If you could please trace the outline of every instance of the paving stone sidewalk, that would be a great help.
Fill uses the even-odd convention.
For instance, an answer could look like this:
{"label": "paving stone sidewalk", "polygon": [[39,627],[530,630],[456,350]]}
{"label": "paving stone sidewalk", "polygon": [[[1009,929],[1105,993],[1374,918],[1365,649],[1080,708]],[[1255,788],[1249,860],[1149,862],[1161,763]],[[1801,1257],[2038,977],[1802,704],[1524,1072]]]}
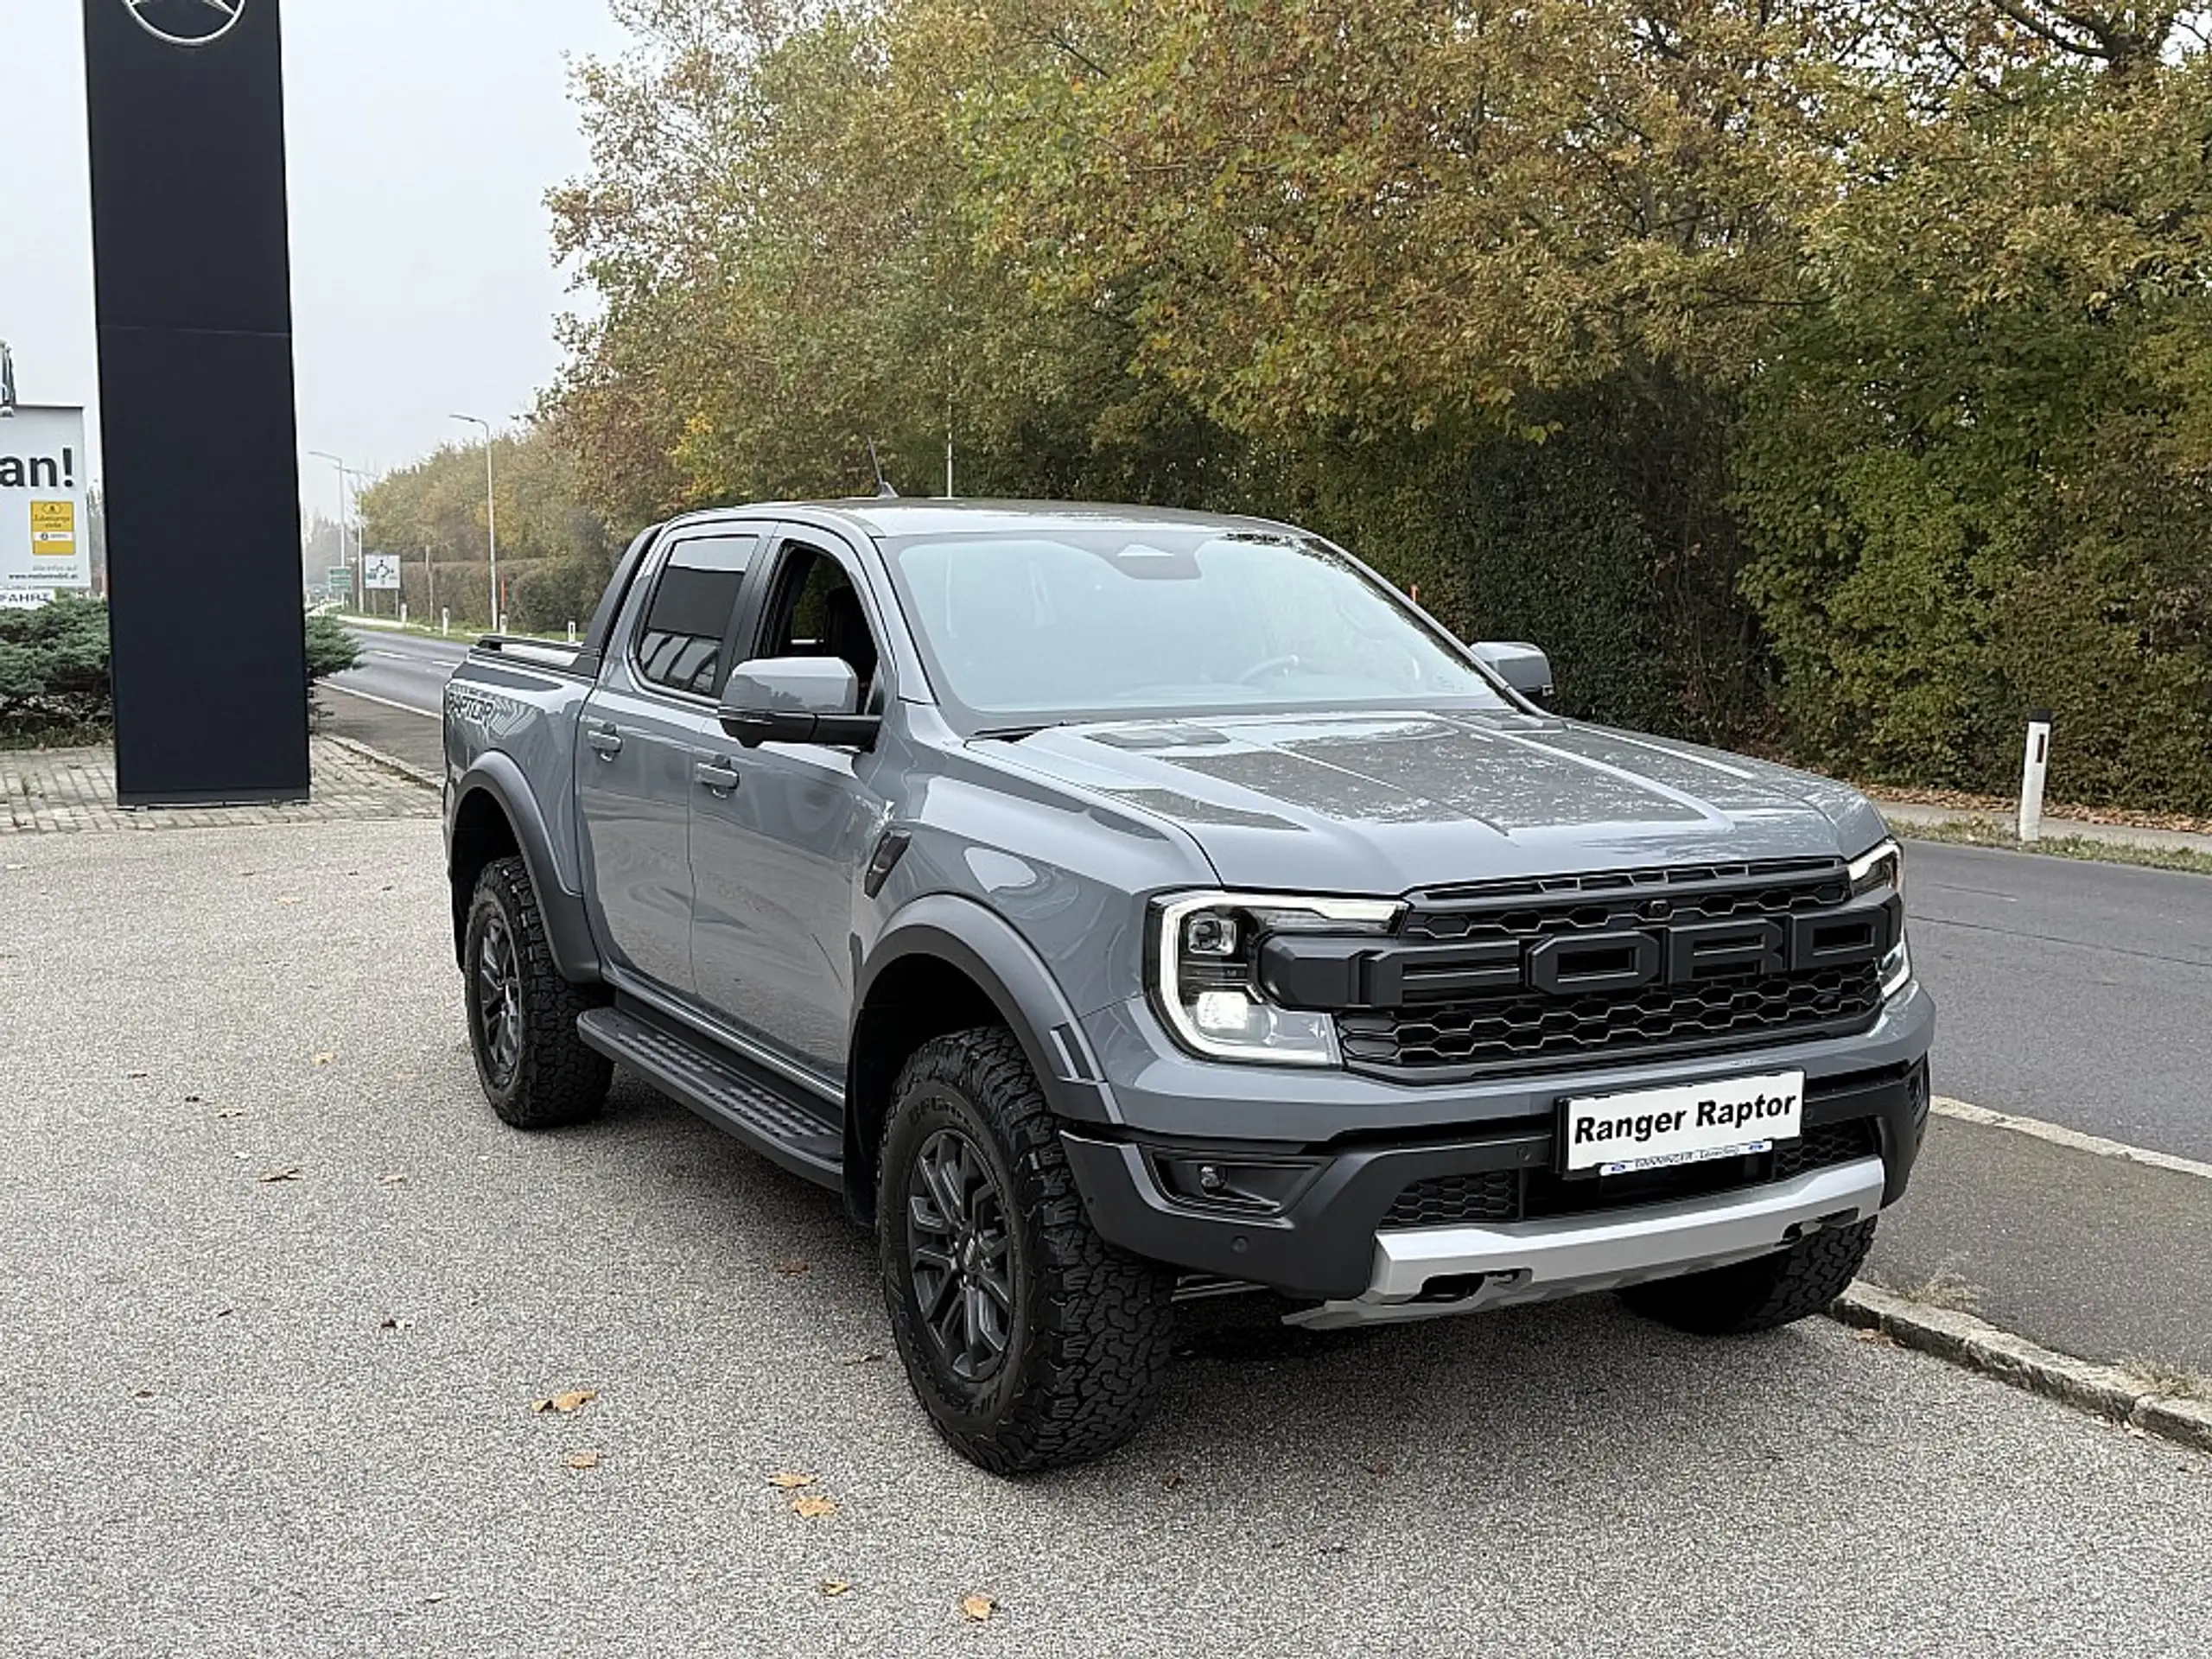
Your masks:
{"label": "paving stone sidewalk", "polygon": [[106,747],[0,752],[0,835],[175,829],[229,829],[247,825],[351,822],[436,817],[438,797],[423,785],[355,747],[321,736],[311,741],[312,798],[306,803],[169,809],[124,809],[117,804],[113,752]]}

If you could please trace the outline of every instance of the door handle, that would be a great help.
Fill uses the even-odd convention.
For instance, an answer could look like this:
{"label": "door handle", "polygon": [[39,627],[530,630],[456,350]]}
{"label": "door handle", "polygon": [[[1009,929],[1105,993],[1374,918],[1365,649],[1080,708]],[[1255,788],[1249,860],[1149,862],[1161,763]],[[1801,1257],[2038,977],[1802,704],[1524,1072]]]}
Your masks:
{"label": "door handle", "polygon": [[610,759],[620,753],[624,746],[624,741],[619,731],[611,727],[587,730],[586,740],[589,747],[602,759]]}
{"label": "door handle", "polygon": [[721,761],[706,760],[695,763],[695,779],[715,792],[726,794],[735,790],[741,783],[740,774],[734,767]]}

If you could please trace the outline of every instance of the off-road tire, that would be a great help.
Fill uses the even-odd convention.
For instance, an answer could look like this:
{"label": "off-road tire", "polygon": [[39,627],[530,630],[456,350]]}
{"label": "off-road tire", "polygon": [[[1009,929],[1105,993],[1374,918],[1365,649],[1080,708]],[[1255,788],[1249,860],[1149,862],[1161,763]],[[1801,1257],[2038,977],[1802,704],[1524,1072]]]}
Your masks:
{"label": "off-road tire", "polygon": [[[576,1123],[595,1116],[603,1104],[611,1084],[612,1063],[583,1044],[577,1029],[577,1017],[602,999],[563,978],[555,963],[526,866],[521,857],[507,857],[488,863],[479,875],[464,935],[464,985],[471,1045],[486,1096],[500,1120],[518,1128],[541,1129]],[[512,1064],[503,1066],[487,1048],[483,956],[489,940],[495,945],[502,932],[511,944],[518,1039]]]}
{"label": "off-road tire", "polygon": [[[1172,1354],[1173,1272],[1109,1246],[1090,1224],[1046,1102],[1019,1041],[1005,1028],[988,1027],[933,1039],[911,1055],[894,1084],[880,1161],[877,1215],[885,1299],[896,1340],[914,1390],[939,1433],[966,1458],[995,1474],[1018,1475],[1078,1464],[1116,1449],[1138,1431],[1161,1394]],[[983,1175],[998,1185],[1010,1248],[1011,1311],[997,1371],[980,1382],[957,1376],[917,1302],[910,1194],[918,1160],[949,1130],[980,1153]]]}
{"label": "off-road tire", "polygon": [[1851,1283],[1873,1243],[1877,1221],[1872,1217],[1847,1227],[1823,1230],[1778,1252],[1719,1268],[1649,1282],[1624,1290],[1623,1298],[1634,1311],[1677,1329],[1700,1335],[1739,1335],[1770,1331],[1824,1311]]}

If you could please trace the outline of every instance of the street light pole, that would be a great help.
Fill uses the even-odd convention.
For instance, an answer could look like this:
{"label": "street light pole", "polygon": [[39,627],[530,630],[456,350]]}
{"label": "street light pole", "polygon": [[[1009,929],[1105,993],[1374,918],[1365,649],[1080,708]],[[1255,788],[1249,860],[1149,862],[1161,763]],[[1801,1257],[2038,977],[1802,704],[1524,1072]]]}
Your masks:
{"label": "street light pole", "polygon": [[[339,484],[340,512],[337,524],[340,568],[347,568],[350,564],[346,548],[346,522],[349,508],[347,485],[349,470],[343,458],[327,452],[308,451],[309,456],[331,462],[336,468]],[[354,577],[357,610],[361,608],[359,584],[359,577],[357,571]]]}
{"label": "street light pole", "polygon": [[487,523],[492,601],[492,631],[498,633],[503,626],[498,567],[498,548],[496,531],[496,499],[493,465],[493,434],[489,421],[471,416],[456,414],[450,417],[455,421],[477,426],[483,430],[486,452]]}

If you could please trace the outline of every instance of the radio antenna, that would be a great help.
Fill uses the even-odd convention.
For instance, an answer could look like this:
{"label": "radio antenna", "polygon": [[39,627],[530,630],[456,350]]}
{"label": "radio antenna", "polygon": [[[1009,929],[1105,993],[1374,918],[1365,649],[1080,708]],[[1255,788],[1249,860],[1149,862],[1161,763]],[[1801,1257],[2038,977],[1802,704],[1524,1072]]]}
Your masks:
{"label": "radio antenna", "polygon": [[866,442],[877,486],[876,493],[879,499],[896,499],[899,494],[887,479],[880,462],[874,441],[870,437]]}

